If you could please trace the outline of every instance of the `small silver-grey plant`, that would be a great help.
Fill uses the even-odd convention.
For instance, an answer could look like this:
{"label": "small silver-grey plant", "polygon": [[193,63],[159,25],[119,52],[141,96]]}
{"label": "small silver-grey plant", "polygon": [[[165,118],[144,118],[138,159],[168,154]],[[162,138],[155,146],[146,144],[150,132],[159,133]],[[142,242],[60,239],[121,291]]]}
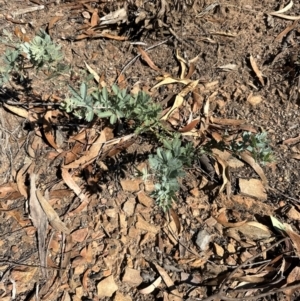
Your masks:
{"label": "small silver-grey plant", "polygon": [[63,54],[61,50],[61,46],[53,42],[50,36],[44,31],[40,30],[38,34],[34,37],[32,41],[24,43],[20,45],[20,50],[26,54],[28,60],[32,63],[34,67],[39,68],[43,67],[45,65],[49,66],[55,62],[56,63],[64,58]]}
{"label": "small silver-grey plant", "polygon": [[184,146],[182,146],[178,136],[171,141],[165,140],[163,148],[158,148],[156,154],[149,157],[149,164],[155,179],[155,189],[152,195],[156,200],[157,204],[166,212],[171,206],[173,201],[177,201],[177,197],[176,195],[180,189],[180,186],[178,180],[185,176],[184,168],[191,166],[194,156],[193,147],[191,142]]}
{"label": "small silver-grey plant", "polygon": [[250,132],[243,132],[242,136],[242,140],[240,141],[233,140],[230,145],[229,148],[234,154],[238,155],[244,151],[248,151],[252,155],[256,162],[258,162],[264,165],[265,164],[274,161],[274,157],[268,141],[267,132],[265,132],[254,134]]}
{"label": "small silver-grey plant", "polygon": [[25,76],[26,72],[24,67],[25,63],[29,61],[32,65],[32,67],[38,70],[45,66],[49,68],[53,67],[57,67],[59,62],[63,59],[63,54],[61,50],[61,45],[56,44],[52,41],[50,36],[44,31],[40,30],[37,36],[35,36],[31,42],[20,43],[16,46],[14,50],[7,49],[5,53],[2,57],[2,63],[0,69],[0,85],[5,84],[10,78],[13,73],[18,76],[22,80]]}
{"label": "small silver-grey plant", "polygon": [[144,92],[140,92],[136,95],[132,95],[125,90],[120,90],[118,86],[114,85],[112,87],[112,93],[109,93],[106,87],[100,89],[96,89],[93,93],[88,93],[88,88],[87,84],[83,82],[80,87],[80,93],[70,86],[71,96],[65,99],[61,106],[64,109],[69,113],[72,112],[76,117],[90,121],[92,121],[95,115],[100,118],[108,118],[110,123],[114,125],[117,121],[121,121],[124,117],[127,120],[133,120],[135,123],[135,129],[137,133],[143,132],[150,127],[156,125],[159,120],[159,115],[161,111],[161,107],[157,104],[153,103],[151,97]]}

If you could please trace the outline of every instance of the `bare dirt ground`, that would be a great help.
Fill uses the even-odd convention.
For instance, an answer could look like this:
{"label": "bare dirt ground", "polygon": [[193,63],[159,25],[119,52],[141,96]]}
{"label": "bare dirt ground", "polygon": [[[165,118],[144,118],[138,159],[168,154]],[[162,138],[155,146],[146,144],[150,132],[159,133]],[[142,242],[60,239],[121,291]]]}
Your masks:
{"label": "bare dirt ground", "polygon": [[[37,72],[28,68],[25,81],[21,82],[14,78],[1,87],[0,128],[1,147],[0,182],[0,300],[191,300],[299,300],[300,251],[299,220],[300,120],[298,75],[299,71],[299,28],[300,4],[286,1],[264,0],[219,1],[206,0],[96,1],[87,0],[61,1],[8,1],[0,0],[1,53],[33,38],[42,28],[63,48],[65,68],[55,76],[44,70]],[[184,108],[168,123],[177,131],[189,122],[188,107],[197,108],[189,112],[199,121],[184,139],[199,147],[210,139],[224,136],[239,137],[245,130],[254,133],[267,132],[275,161],[261,166],[245,157],[233,158],[229,152],[217,150],[213,155],[199,158],[181,181],[177,201],[168,212],[162,212],[151,195],[154,180],[138,177],[137,171],[147,164],[148,155],[155,152],[159,144],[146,135],[131,138],[118,127],[104,127],[101,120],[81,121],[62,111],[58,105],[70,94],[68,84],[77,89],[83,81],[109,87],[115,83],[129,91],[145,91],[165,109],[171,108],[174,98],[185,86],[178,82],[152,88],[165,77],[180,78],[180,56],[188,69],[182,78],[200,81],[185,97]],[[123,8],[126,14],[106,24],[101,23],[100,18]],[[281,14],[270,14],[288,6]],[[271,216],[282,222],[277,225]],[[23,10],[34,7],[32,12]],[[98,84],[94,74],[99,76]]]}

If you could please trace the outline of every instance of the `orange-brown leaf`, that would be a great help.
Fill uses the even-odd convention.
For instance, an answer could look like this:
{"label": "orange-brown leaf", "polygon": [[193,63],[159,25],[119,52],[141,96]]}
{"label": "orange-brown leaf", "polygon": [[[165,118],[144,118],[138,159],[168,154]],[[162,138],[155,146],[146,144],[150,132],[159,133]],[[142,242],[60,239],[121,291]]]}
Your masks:
{"label": "orange-brown leaf", "polygon": [[92,14],[91,21],[91,25],[92,27],[96,26],[99,22],[99,20],[98,9],[95,9]]}
{"label": "orange-brown leaf", "polygon": [[255,60],[251,54],[250,59],[250,63],[252,67],[252,68],[259,80],[262,86],[266,85],[264,83],[263,75],[261,71],[259,69],[257,65]]}
{"label": "orange-brown leaf", "polygon": [[63,151],[56,145],[55,138],[53,134],[53,130],[51,120],[52,115],[52,111],[48,111],[45,115],[43,119],[43,129],[45,137],[47,140],[47,141],[56,151],[61,152]]}
{"label": "orange-brown leaf", "polygon": [[196,127],[200,121],[200,117],[197,117],[188,124],[187,125],[180,129],[179,128],[179,132],[186,133],[184,132],[188,132],[190,131]]}
{"label": "orange-brown leaf", "polygon": [[142,59],[149,65],[149,67],[156,71],[160,71],[160,70],[154,63],[149,56],[147,52],[143,50],[140,46],[138,46],[138,50],[141,55]]}
{"label": "orange-brown leaf", "polygon": [[55,23],[56,23],[64,17],[62,16],[55,16],[51,18],[49,22],[48,29],[49,30],[50,30],[54,27]]}
{"label": "orange-brown leaf", "polygon": [[74,168],[83,167],[89,164],[98,156],[100,151],[102,147],[106,141],[105,133],[103,130],[101,133],[90,148],[86,155],[85,155],[74,161],[68,164],[63,166],[63,168]]}

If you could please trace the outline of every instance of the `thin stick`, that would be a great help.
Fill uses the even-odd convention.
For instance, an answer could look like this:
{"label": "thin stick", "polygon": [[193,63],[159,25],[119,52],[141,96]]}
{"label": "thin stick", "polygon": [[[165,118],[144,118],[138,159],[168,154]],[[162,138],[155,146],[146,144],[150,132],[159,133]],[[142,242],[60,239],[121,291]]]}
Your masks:
{"label": "thin stick", "polygon": [[234,301],[238,301],[253,300],[255,301],[259,299],[260,298],[267,296],[284,291],[285,290],[294,290],[300,288],[300,284],[298,283],[293,285],[281,288],[271,291],[264,293],[259,294],[255,296],[250,296],[238,298],[227,297],[222,295],[223,294],[218,293],[208,298],[202,299],[203,300],[196,298],[198,299],[188,299],[191,301],[200,301],[215,300]]}
{"label": "thin stick", "polygon": [[[287,237],[286,237],[273,244],[269,247],[256,255],[250,258],[244,262],[232,271],[224,280],[218,293],[215,294],[211,296],[201,300],[201,301],[211,301],[221,299],[221,300],[230,301],[237,301],[250,300],[254,299],[256,300],[259,298],[282,291],[288,289],[292,289],[300,287],[300,284],[295,285],[271,291],[254,296],[250,296],[239,298],[235,298],[227,297],[223,295],[226,283],[238,270],[247,265],[253,260],[258,257],[263,253],[268,251],[282,242],[288,239]],[[201,299],[193,299],[195,300],[199,300]]]}
{"label": "thin stick", "polygon": [[194,47],[188,43],[186,42],[176,34],[174,30],[170,27],[169,28],[168,27],[169,31],[181,44],[186,46],[191,49],[194,49]]}
{"label": "thin stick", "polygon": [[285,194],[280,190],[277,188],[270,187],[270,191],[271,190],[279,192],[280,195],[291,200],[297,202],[295,203],[300,203],[300,200],[289,196]]}
{"label": "thin stick", "polygon": [[[120,77],[128,67],[134,63],[141,55],[142,54],[139,54],[137,55],[126,64],[122,69],[119,75],[115,81],[115,84],[119,79]],[[153,45],[145,49],[145,51],[148,51],[157,47],[165,43],[169,40],[171,39],[171,37],[163,41],[158,43],[158,44]]]}
{"label": "thin stick", "polygon": [[0,101],[6,104],[13,105],[27,105],[29,104],[33,106],[60,106],[60,104],[59,103],[49,102],[42,102],[30,103],[22,102],[18,102],[7,100],[0,99]]}

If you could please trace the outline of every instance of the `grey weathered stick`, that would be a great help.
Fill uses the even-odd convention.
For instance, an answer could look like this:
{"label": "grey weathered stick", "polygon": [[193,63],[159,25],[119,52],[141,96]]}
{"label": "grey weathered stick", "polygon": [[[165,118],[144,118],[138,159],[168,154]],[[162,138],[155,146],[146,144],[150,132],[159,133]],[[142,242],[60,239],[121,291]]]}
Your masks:
{"label": "grey weathered stick", "polygon": [[32,12],[39,10],[41,10],[45,8],[45,6],[43,5],[37,5],[39,6],[34,6],[22,9],[20,9],[12,13],[14,17],[18,15],[20,15]]}

